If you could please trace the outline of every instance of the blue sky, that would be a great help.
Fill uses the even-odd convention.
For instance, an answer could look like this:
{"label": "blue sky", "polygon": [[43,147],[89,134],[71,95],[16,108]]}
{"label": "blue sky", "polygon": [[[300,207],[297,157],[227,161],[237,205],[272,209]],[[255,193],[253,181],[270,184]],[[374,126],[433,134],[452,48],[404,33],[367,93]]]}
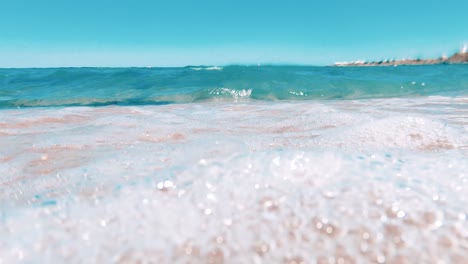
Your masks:
{"label": "blue sky", "polygon": [[165,66],[247,64],[265,63],[327,65],[338,61],[414,57],[432,57],[455,52],[463,43],[468,42],[467,18],[468,0],[426,1],[395,0],[389,1],[364,0],[346,1],[329,0],[325,1],[299,0],[280,1],[246,0],[200,0],[196,1],[168,0],[43,0],[2,0],[0,7],[0,67],[116,66]]}

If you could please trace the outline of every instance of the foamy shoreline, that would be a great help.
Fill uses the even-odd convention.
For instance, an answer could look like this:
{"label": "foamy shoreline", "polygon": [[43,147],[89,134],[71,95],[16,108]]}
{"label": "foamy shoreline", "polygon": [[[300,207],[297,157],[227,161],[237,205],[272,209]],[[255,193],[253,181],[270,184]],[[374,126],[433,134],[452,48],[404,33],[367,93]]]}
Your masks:
{"label": "foamy shoreline", "polygon": [[345,101],[250,103],[208,103],[134,107],[77,107],[0,110],[0,205],[0,263],[37,262],[101,263],[106,262],[129,263],[142,262],[175,263],[392,263],[438,262],[464,263],[468,247],[468,230],[466,204],[468,200],[466,98],[423,97],[408,99],[384,99]]}

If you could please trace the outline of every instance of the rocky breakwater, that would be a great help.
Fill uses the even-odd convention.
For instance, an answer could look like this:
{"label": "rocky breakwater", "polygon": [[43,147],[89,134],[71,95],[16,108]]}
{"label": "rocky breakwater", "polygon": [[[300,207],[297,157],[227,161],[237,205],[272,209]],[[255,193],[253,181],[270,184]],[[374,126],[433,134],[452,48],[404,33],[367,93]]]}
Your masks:
{"label": "rocky breakwater", "polygon": [[464,50],[460,52],[453,55],[449,57],[443,56],[439,58],[435,59],[413,59],[391,60],[369,61],[340,62],[335,63],[335,66],[387,66],[410,65],[424,65],[447,64],[468,64],[468,52]]}

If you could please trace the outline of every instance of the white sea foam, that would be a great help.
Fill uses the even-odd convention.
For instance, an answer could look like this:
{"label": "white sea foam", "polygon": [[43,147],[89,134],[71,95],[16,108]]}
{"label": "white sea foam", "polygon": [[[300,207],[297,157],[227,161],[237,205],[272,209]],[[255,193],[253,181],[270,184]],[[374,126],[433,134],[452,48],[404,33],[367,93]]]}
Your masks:
{"label": "white sea foam", "polygon": [[215,70],[219,71],[223,69],[222,67],[217,66],[214,66],[205,68],[207,70]]}
{"label": "white sea foam", "polygon": [[438,262],[463,263],[468,245],[467,203],[468,199],[468,141],[466,108],[461,103],[465,98],[431,98],[320,102],[268,103],[210,103],[139,107],[123,107],[4,110],[0,112],[0,263],[32,262],[43,263],[100,263],[104,262],[211,263],[361,263],[365,262],[424,263]]}
{"label": "white sea foam", "polygon": [[223,68],[219,66],[211,66],[209,67],[192,67],[191,69],[196,71],[205,70],[211,71],[213,70],[217,71],[221,71]]}
{"label": "white sea foam", "polygon": [[251,96],[252,90],[253,89],[243,89],[239,90],[223,87],[221,88],[216,88],[209,91],[209,94],[212,95],[218,95],[222,96],[224,95],[228,95],[232,98],[236,100],[243,98],[248,98]]}

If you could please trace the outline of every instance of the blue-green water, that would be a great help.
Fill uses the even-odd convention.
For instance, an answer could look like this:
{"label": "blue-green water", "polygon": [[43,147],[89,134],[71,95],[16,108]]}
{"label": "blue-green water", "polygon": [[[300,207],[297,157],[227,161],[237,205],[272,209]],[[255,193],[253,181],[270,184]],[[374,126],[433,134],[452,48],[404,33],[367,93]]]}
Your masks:
{"label": "blue-green water", "polygon": [[0,263],[260,263],[466,263],[468,235],[468,65],[439,65],[360,68],[318,67],[206,67],[158,68],[0,69]]}
{"label": "blue-green water", "polygon": [[0,108],[47,106],[82,106],[121,105],[151,105],[198,102],[203,101],[278,100],[352,99],[427,96],[437,95],[446,96],[458,96],[468,94],[468,65],[435,65],[431,66],[365,67],[316,67],[294,66],[260,66],[193,67],[173,68],[63,68],[41,69],[0,69]]}

